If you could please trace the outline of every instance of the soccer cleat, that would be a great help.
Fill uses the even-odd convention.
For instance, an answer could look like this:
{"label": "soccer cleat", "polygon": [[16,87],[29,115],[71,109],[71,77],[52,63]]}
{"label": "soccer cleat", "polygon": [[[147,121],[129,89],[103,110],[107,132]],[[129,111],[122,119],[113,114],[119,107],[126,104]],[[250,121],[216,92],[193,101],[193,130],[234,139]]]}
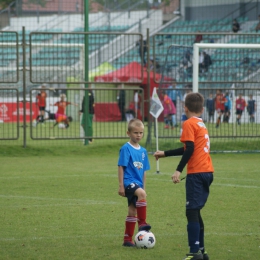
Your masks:
{"label": "soccer cleat", "polygon": [[209,260],[209,257],[206,251],[203,253],[203,260]]}
{"label": "soccer cleat", "polygon": [[138,230],[139,231],[149,231],[151,229],[151,225],[150,225],[146,223],[144,224],[139,225]]}
{"label": "soccer cleat", "polygon": [[169,125],[165,125],[164,128],[165,129],[169,129]]}
{"label": "soccer cleat", "polygon": [[124,244],[123,242],[122,246],[127,247],[135,247],[135,244],[133,242],[129,241],[124,241]]}
{"label": "soccer cleat", "polygon": [[201,252],[202,251],[198,251],[198,253],[191,253],[187,254],[185,258],[182,259],[184,260],[204,260],[203,255]]}

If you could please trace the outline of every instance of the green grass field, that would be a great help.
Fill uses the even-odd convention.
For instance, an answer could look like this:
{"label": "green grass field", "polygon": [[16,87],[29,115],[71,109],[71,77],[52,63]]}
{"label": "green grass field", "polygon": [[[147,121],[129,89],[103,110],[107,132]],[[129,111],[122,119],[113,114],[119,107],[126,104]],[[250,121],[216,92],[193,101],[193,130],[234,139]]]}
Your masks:
{"label": "green grass field", "polygon": [[[150,156],[151,169],[148,173],[147,180],[148,221],[152,226],[152,230],[157,239],[155,248],[151,250],[141,250],[122,247],[122,243],[127,206],[125,199],[117,195],[118,184],[117,173],[118,145],[102,146],[98,147],[92,145],[87,147],[69,148],[71,147],[39,148],[31,147],[25,148],[3,146],[0,152],[0,179],[1,183],[0,202],[0,235],[0,259],[91,259],[128,260],[136,259],[155,260],[182,259],[188,251],[187,242],[185,208],[185,181],[175,185],[171,182],[171,176],[180,158],[166,158],[160,160],[160,174],[156,174],[156,161]],[[215,178],[211,188],[211,193],[206,206],[202,211],[206,230],[205,244],[211,259],[223,259],[227,260],[242,259],[259,259],[260,251],[260,227],[259,223],[260,209],[259,205],[260,189],[259,171],[260,163],[259,154],[212,154],[215,171]]]}

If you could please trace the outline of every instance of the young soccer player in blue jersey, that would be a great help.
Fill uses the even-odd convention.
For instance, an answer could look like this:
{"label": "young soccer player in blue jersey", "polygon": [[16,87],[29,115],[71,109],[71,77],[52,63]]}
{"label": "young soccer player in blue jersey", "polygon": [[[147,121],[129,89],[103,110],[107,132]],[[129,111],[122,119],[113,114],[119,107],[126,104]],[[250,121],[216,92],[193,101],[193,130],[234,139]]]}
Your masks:
{"label": "young soccer player in blue jersey", "polygon": [[150,166],[146,149],[140,146],[139,143],[143,137],[144,133],[144,126],[141,120],[137,119],[133,119],[129,121],[127,135],[129,136],[130,140],[125,144],[121,147],[118,162],[118,170],[119,188],[118,193],[119,195],[127,198],[128,204],[128,214],[125,221],[125,229],[123,246],[130,247],[134,247],[135,245],[132,239],[134,233],[136,221],[138,222],[138,230],[150,230],[151,226],[146,223],[146,208],[147,204],[146,199],[145,185],[146,175],[146,171],[150,169]]}

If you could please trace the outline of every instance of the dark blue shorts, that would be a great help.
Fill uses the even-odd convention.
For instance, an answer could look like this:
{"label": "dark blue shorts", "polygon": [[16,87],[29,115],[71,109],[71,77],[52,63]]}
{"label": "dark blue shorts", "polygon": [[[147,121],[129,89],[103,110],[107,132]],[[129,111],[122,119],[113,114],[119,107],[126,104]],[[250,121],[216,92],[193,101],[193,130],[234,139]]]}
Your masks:
{"label": "dark blue shorts", "polygon": [[195,174],[187,174],[186,181],[186,209],[202,209],[204,206],[206,202],[209,195],[209,188],[213,180],[213,173],[197,173]]}
{"label": "dark blue shorts", "polygon": [[142,188],[136,183],[132,183],[126,187],[125,190],[125,196],[127,197],[128,201],[128,205],[129,207],[131,203],[132,204],[136,207],[136,203],[138,199],[138,197],[134,195],[135,191],[139,188]]}

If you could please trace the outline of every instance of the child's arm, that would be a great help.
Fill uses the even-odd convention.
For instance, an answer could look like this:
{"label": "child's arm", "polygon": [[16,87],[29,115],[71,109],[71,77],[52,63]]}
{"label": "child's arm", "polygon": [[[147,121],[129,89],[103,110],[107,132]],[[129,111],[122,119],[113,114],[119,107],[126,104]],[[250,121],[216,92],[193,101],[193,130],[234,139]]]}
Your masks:
{"label": "child's arm", "polygon": [[183,155],[184,151],[184,147],[180,147],[182,148],[173,149],[175,150],[161,151],[156,151],[153,156],[156,158],[157,161],[160,157],[161,158],[171,156],[176,156]]}
{"label": "child's arm", "polygon": [[182,157],[176,170],[172,176],[172,180],[175,184],[180,182],[180,177],[181,173],[188,162],[193,153],[194,149],[194,142],[188,141],[186,143],[185,141],[186,148],[184,152],[183,153]]}
{"label": "child's arm", "polygon": [[123,184],[124,174],[124,170],[122,166],[118,166],[118,172],[119,188],[118,193],[119,195],[124,197],[125,195],[124,182]]}

